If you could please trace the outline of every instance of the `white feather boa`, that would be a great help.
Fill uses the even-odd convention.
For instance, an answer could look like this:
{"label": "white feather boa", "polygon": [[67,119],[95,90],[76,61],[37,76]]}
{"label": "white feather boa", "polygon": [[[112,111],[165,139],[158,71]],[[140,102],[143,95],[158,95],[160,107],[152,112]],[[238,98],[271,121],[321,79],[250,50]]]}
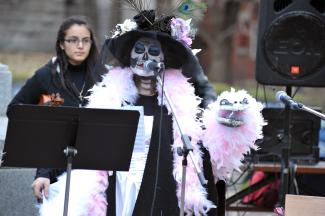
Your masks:
{"label": "white feather boa", "polygon": [[[218,127],[214,118],[214,122],[206,119],[213,118],[213,114],[217,110],[211,111],[217,108],[212,106],[206,112],[205,116],[207,130],[202,131],[202,125],[197,118],[197,114],[202,111],[199,107],[201,100],[194,93],[195,89],[182,74],[179,70],[170,69],[165,71],[165,88],[174,104],[174,107],[180,121],[184,127],[183,132],[191,137],[191,142],[193,146],[193,154],[199,166],[202,167],[202,153],[197,143],[200,139],[207,143],[203,144],[210,152],[215,179],[224,178],[225,174],[231,169],[238,169],[242,154],[248,151],[250,147],[254,147],[253,142],[261,135],[261,126],[252,125],[254,132],[244,139],[234,143],[232,147],[225,151],[226,146],[218,144],[222,140],[234,141],[232,133],[233,127],[228,131]],[[83,216],[85,215],[102,216],[106,216],[106,205],[103,205],[103,200],[106,200],[105,191],[108,184],[103,178],[103,172],[97,171],[88,171],[72,170],[71,185],[69,208],[69,215]],[[133,80],[133,72],[127,68],[114,68],[103,76],[103,81],[97,84],[90,90],[92,93],[89,97],[89,102],[88,107],[93,108],[118,108],[126,104],[134,104],[138,97],[137,90]],[[201,186],[193,165],[190,160],[187,168],[185,206],[185,212],[189,215],[204,215],[212,208],[216,207],[212,202],[207,199],[207,191]],[[59,178],[58,186],[51,186],[50,197],[40,208],[41,215],[58,215],[62,214],[64,189],[65,185],[65,174]],[[177,147],[182,147],[183,145],[180,134],[174,120],[173,127],[174,142],[171,147],[174,155],[174,166],[173,173],[177,186],[177,195],[180,201],[182,170],[182,157],[177,154]],[[166,105],[166,101],[160,101],[162,90],[157,86],[158,96],[158,103],[165,105],[170,113],[170,108]],[[253,112],[258,115],[261,110],[257,109]],[[260,119],[253,124],[261,125]],[[215,130],[220,130],[220,132],[214,135]],[[235,145],[240,145],[237,151]],[[231,154],[230,151],[235,151],[235,154]],[[224,157],[229,157],[229,160],[225,160]]]}
{"label": "white feather boa", "polygon": [[[107,202],[105,191],[108,186],[107,176],[107,172],[103,171],[77,170],[73,170],[71,173],[71,182],[68,211],[68,216],[106,216]],[[40,215],[45,216],[55,216],[62,215],[63,213],[65,191],[66,175],[65,173],[58,178],[58,182],[50,185],[49,198],[47,199],[43,198],[43,203],[39,207],[39,211]]]}

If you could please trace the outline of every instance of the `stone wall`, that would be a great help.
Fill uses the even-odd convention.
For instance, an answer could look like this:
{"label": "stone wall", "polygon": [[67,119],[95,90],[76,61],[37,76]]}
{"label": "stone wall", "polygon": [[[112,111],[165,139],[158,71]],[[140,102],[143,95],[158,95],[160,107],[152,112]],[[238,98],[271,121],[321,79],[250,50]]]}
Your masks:
{"label": "stone wall", "polygon": [[31,169],[7,168],[2,168],[0,171],[0,189],[1,193],[0,200],[0,216],[35,216],[37,215],[36,200],[33,195],[31,187],[35,174],[35,169]]}
{"label": "stone wall", "polygon": [[[0,200],[0,216],[10,215],[11,216],[15,216],[28,215],[32,216],[37,215],[37,210],[35,206],[35,200],[30,186],[34,178],[35,173],[35,169],[25,169],[1,167],[1,162],[0,165],[0,189],[1,193]],[[0,132],[0,161],[1,161],[8,120],[5,114],[7,109],[7,106],[11,99],[11,87],[12,80],[11,73],[6,65],[0,64]]]}
{"label": "stone wall", "polygon": [[52,1],[36,0],[29,1],[21,0],[6,0],[8,1],[0,0],[0,33],[1,31],[0,49],[4,51],[52,51],[53,49],[57,30],[64,16],[63,4],[63,0],[50,0]]}
{"label": "stone wall", "polygon": [[7,107],[11,99],[12,78],[11,72],[9,70],[8,66],[0,63],[0,93],[1,91],[0,98],[0,160],[1,162],[2,151],[6,133],[7,123],[6,113]]}
{"label": "stone wall", "polygon": [[116,24],[127,18],[132,18],[136,11],[122,5],[121,1],[101,0],[27,0],[0,0],[0,30],[1,34],[0,47],[0,51],[9,52],[21,51],[24,52],[32,51],[53,52],[57,31],[63,19],[72,15],[82,15],[86,16],[93,27],[100,47],[106,37]]}
{"label": "stone wall", "polygon": [[46,52],[54,50],[54,45],[58,28],[64,18],[73,15],[82,15],[87,16],[91,24],[97,33],[98,14],[96,13],[97,9],[97,1],[79,0],[27,0],[0,0],[0,30],[1,34],[0,47],[0,51],[42,51]]}

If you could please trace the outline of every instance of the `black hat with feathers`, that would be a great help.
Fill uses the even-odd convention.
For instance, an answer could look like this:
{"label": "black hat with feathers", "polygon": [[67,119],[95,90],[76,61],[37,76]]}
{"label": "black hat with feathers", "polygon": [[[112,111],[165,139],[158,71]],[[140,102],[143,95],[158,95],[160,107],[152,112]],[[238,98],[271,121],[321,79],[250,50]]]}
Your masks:
{"label": "black hat with feathers", "polygon": [[183,75],[189,78],[189,81],[193,83],[195,88],[195,93],[204,99],[201,105],[205,107],[212,101],[216,100],[216,95],[214,89],[209,83],[198,60],[189,47],[171,37],[171,19],[175,16],[166,16],[156,20],[155,11],[153,10],[143,10],[133,18],[138,28],[123,33],[121,28],[116,31],[113,37],[106,39],[100,53],[99,58],[95,67],[95,73],[98,77],[97,81],[101,80],[102,75],[106,73],[105,65],[112,66],[119,66],[126,67],[130,66],[130,57],[131,51],[136,41],[142,37],[147,37],[159,40],[160,42],[164,53],[165,63],[165,67],[168,68],[182,69]]}
{"label": "black hat with feathers", "polygon": [[[136,41],[143,37],[150,38],[158,40],[161,44],[162,50],[164,54],[165,64],[165,68],[181,68],[188,60],[191,54],[191,50],[183,45],[182,43],[172,38],[171,33],[171,19],[175,17],[171,16],[167,16],[160,19],[156,19],[155,12],[154,10],[144,10],[137,15],[133,17],[133,19],[137,25],[137,28],[121,34],[117,33],[117,35],[113,37],[106,40],[103,49],[107,49],[102,51],[106,53],[105,57],[109,51],[113,58],[123,66],[130,66],[130,55],[133,47]],[[117,32],[121,31],[119,25],[117,25]]]}

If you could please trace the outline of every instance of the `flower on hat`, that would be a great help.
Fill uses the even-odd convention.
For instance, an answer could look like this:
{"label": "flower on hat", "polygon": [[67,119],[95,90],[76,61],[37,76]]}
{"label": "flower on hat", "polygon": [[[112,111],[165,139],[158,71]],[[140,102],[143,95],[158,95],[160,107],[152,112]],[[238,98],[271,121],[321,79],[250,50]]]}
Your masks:
{"label": "flower on hat", "polygon": [[126,19],[122,24],[118,24],[115,26],[115,30],[112,36],[112,38],[119,36],[127,32],[137,28],[137,23],[129,19]]}
{"label": "flower on hat", "polygon": [[171,21],[170,25],[171,29],[171,35],[172,37],[180,42],[187,47],[190,47],[192,43],[191,32],[191,28],[190,24],[192,19],[184,20],[180,18],[172,18]]}

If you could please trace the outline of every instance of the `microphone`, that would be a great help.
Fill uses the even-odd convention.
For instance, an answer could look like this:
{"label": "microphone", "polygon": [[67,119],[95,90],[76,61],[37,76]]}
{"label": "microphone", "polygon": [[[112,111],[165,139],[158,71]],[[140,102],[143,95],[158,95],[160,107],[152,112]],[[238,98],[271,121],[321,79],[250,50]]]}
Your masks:
{"label": "microphone", "polygon": [[282,91],[278,91],[276,94],[276,100],[285,104],[291,106],[296,109],[300,108],[300,104],[295,101],[289,96],[288,96],[286,92]]}
{"label": "microphone", "polygon": [[158,72],[162,69],[164,68],[164,64],[160,62],[159,63],[151,60],[148,60],[144,62],[144,70],[148,72],[152,71],[154,72]]}

